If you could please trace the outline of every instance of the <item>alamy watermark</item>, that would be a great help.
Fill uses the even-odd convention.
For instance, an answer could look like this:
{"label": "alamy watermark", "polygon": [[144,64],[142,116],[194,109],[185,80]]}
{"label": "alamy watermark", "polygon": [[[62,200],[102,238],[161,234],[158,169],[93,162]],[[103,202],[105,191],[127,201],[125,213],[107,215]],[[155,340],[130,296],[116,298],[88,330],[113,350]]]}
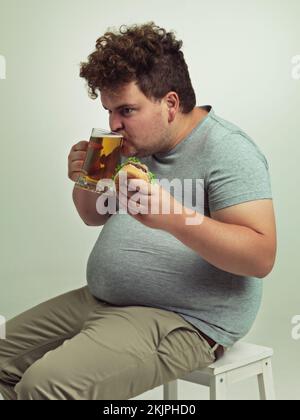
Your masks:
{"label": "alamy watermark", "polygon": [[2,339],[6,339],[6,321],[5,317],[0,315],[0,340]]}
{"label": "alamy watermark", "polygon": [[6,79],[6,60],[4,56],[0,55],[0,81],[2,78],[2,80]]}
{"label": "alamy watermark", "polygon": [[293,66],[292,69],[292,78],[295,80],[300,80],[300,55],[294,55],[296,56],[292,57],[291,62]]}
{"label": "alamy watermark", "polygon": [[[182,179],[174,179],[171,181],[167,179],[160,179],[155,184],[151,184],[150,189],[148,183],[141,179],[132,181],[127,179],[127,172],[120,172],[119,178],[120,191],[127,200],[127,206],[119,208],[119,214],[128,214],[128,208],[131,214],[152,214],[156,215],[161,214],[165,215],[172,214],[185,214],[185,225],[198,225],[202,224],[204,217],[204,179],[185,179],[182,183]],[[109,214],[115,214],[117,211],[117,197],[114,182],[110,179],[100,180],[101,186],[97,186],[98,192],[103,192],[97,200],[96,207],[98,214],[102,215]],[[164,194],[161,200],[157,199],[160,187],[170,194]],[[172,188],[174,193],[172,198],[171,192]],[[174,205],[175,199],[177,206],[172,205],[172,201]],[[128,192],[133,192],[129,197]]]}
{"label": "alamy watermark", "polygon": [[292,324],[293,326],[292,331],[292,338],[295,340],[300,340],[300,315],[295,315],[292,319]]}

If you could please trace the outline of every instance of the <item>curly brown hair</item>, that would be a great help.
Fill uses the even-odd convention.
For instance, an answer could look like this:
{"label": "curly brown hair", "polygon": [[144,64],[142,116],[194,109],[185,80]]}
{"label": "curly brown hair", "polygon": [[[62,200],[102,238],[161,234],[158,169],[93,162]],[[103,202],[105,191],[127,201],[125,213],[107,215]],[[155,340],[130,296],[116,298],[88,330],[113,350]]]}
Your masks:
{"label": "curly brown hair", "polygon": [[80,63],[80,77],[86,79],[88,86],[88,94],[93,100],[98,97],[97,91],[116,89],[127,83],[134,81],[147,98],[160,101],[169,91],[174,91],[178,94],[180,102],[180,109],[182,113],[189,113],[196,105],[195,93],[191,83],[187,65],[185,61],[183,52],[181,51],[182,41],[176,40],[174,33],[165,30],[151,22],[146,24],[129,26],[123,25],[119,28],[119,32],[108,31],[96,41],[96,50],[88,58],[88,62]]}

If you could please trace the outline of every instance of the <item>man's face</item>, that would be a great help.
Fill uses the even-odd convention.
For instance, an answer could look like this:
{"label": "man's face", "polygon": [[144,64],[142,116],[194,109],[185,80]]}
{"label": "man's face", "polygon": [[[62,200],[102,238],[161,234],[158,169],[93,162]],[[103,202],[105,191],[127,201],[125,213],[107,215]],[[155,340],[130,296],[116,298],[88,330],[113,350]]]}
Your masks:
{"label": "man's face", "polygon": [[158,152],[167,150],[171,140],[168,119],[168,109],[164,100],[160,102],[155,102],[147,98],[138,87],[134,81],[123,86],[116,91],[103,90],[101,93],[101,101],[104,108],[108,110],[109,114],[109,122],[111,130],[119,133],[124,136],[123,146],[121,152],[123,156],[128,157],[136,156],[139,157],[144,157],[152,155]]}

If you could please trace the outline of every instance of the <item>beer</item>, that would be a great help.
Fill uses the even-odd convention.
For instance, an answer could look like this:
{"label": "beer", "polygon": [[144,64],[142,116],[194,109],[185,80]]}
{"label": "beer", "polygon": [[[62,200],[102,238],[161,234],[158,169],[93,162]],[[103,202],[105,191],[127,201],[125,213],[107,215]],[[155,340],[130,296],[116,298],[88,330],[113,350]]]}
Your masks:
{"label": "beer", "polygon": [[82,173],[79,177],[75,185],[76,187],[95,192],[101,192],[101,180],[109,180],[113,183],[112,178],[116,168],[121,162],[121,150],[123,137],[120,134],[99,129],[94,128],[91,135],[88,146],[86,157],[81,171]]}

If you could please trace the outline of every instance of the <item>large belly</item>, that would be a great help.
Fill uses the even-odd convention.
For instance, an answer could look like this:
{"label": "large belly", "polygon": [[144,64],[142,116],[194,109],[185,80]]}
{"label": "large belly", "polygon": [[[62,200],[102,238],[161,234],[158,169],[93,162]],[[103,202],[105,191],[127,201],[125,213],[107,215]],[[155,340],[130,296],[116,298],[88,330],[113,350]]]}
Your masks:
{"label": "large belly", "polygon": [[[109,303],[117,305],[134,305],[155,306],[190,307],[194,304],[199,307],[202,295],[207,296],[210,290],[213,295],[222,293],[224,299],[224,289],[212,281],[212,270],[217,270],[206,262],[202,258],[171,235],[163,231],[148,228],[128,215],[116,214],[110,218],[103,228],[89,258],[87,266],[87,279],[89,287],[94,296]],[[205,306],[206,302],[201,303]]]}

